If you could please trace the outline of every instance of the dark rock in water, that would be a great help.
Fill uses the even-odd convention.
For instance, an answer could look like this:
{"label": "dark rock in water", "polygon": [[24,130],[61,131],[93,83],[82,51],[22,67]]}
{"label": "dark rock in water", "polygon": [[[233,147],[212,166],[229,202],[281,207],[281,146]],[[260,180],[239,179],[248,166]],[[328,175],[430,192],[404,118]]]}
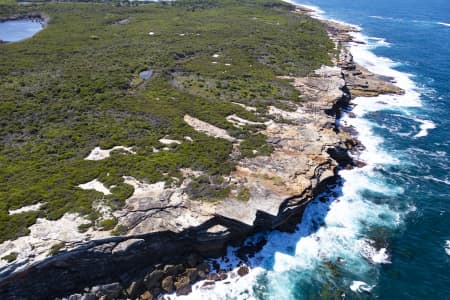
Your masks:
{"label": "dark rock in water", "polygon": [[228,278],[228,274],[223,270],[220,270],[218,274],[219,278],[220,281],[225,280]]}
{"label": "dark rock in water", "polygon": [[205,281],[202,285],[201,287],[204,288],[208,288],[212,287],[211,288],[215,285],[215,281]]}
{"label": "dark rock in water", "polygon": [[127,289],[126,291],[128,295],[132,298],[136,298],[138,296],[142,289],[142,281],[133,281]]}
{"label": "dark rock in water", "polygon": [[144,279],[144,285],[149,289],[155,288],[160,286],[162,280],[164,276],[164,272],[161,270],[156,270],[148,274]]}
{"label": "dark rock in water", "polygon": [[210,267],[208,263],[204,262],[202,264],[201,262],[198,266],[197,264],[197,269],[200,271],[202,271],[206,273],[209,273],[210,271]]}
{"label": "dark rock in water", "polygon": [[239,276],[243,277],[244,276],[248,274],[249,272],[249,268],[246,266],[241,266],[238,270],[237,272]]}
{"label": "dark rock in water", "polygon": [[139,75],[140,78],[146,80],[150,78],[153,74],[153,70],[147,70],[140,72]]}
{"label": "dark rock in water", "polygon": [[220,279],[218,274],[216,273],[211,273],[207,275],[207,280],[212,281],[219,281]]}
{"label": "dark rock in water", "polygon": [[212,263],[213,269],[217,272],[221,271],[220,270],[220,264],[215,261]]}
{"label": "dark rock in water", "polygon": [[186,295],[187,295],[192,292],[192,289],[190,284],[186,284],[184,285],[183,285],[178,288],[177,287],[176,294],[177,296]]}
{"label": "dark rock in water", "polygon": [[154,288],[151,292],[152,295],[156,297],[157,296],[163,292],[161,288]]}
{"label": "dark rock in water", "polygon": [[152,295],[150,291],[147,291],[143,293],[140,297],[141,300],[153,300],[154,298],[154,296]]}
{"label": "dark rock in water", "polygon": [[70,296],[69,296],[68,300],[80,300],[82,299],[82,295],[80,294],[75,294]]}
{"label": "dark rock in water", "polygon": [[94,294],[90,293],[86,294],[84,294],[81,298],[81,300],[96,300],[96,296]]}
{"label": "dark rock in water", "polygon": [[176,291],[177,296],[182,295],[186,295],[190,293],[192,291],[190,282],[190,278],[187,276],[181,276],[183,277],[179,277],[175,283]]}
{"label": "dark rock in water", "polygon": [[190,268],[186,269],[186,274],[189,278],[189,282],[192,284],[196,282],[198,277],[198,270],[195,268]]}
{"label": "dark rock in water", "polygon": [[176,266],[174,265],[165,265],[163,269],[164,273],[167,275],[176,275],[178,273],[177,270]]}
{"label": "dark rock in water", "polygon": [[169,293],[172,293],[174,290],[174,284],[173,277],[171,276],[166,276],[162,281],[161,285],[163,290]]}
{"label": "dark rock in water", "polygon": [[104,296],[108,298],[117,298],[121,293],[123,289],[121,285],[118,283],[112,283],[110,284],[102,285],[93,287],[91,291],[98,297],[100,297]]}

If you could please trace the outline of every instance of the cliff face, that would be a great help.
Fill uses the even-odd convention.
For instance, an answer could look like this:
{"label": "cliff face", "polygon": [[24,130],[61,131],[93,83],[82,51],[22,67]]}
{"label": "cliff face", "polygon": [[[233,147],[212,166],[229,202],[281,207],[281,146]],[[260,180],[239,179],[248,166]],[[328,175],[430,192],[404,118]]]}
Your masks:
{"label": "cliff face", "polygon": [[[259,156],[241,161],[236,170],[226,180],[248,189],[248,200],[227,199],[219,203],[206,203],[190,200],[184,191],[186,184],[176,188],[160,188],[135,182],[135,193],[127,202],[127,206],[121,211],[115,213],[121,223],[131,229],[123,236],[90,241],[74,249],[44,260],[4,278],[0,284],[0,296],[4,298],[29,299],[46,299],[75,292],[82,287],[108,282],[128,282],[134,273],[163,262],[182,262],[189,253],[197,253],[206,257],[222,255],[226,245],[231,242],[236,243],[257,230],[278,228],[288,230],[295,225],[309,200],[336,177],[336,168],[340,163],[347,164],[345,153],[353,144],[351,137],[335,128],[335,119],[349,98],[344,94],[345,83],[340,68],[323,67],[310,77],[300,78],[286,78],[300,90],[306,105],[294,107],[287,111],[273,107],[269,109],[275,120],[268,123],[264,132],[275,149],[269,157]],[[186,170],[187,178],[193,174]]]}
{"label": "cliff face", "polygon": [[[300,104],[289,104],[289,109],[285,110],[275,107],[269,109],[271,120],[265,123],[266,127],[263,132],[274,150],[270,156],[258,156],[241,160],[234,172],[224,179],[227,186],[233,186],[232,191],[242,191],[243,196],[231,197],[217,203],[203,202],[190,199],[187,190],[190,182],[200,175],[191,170],[183,170],[186,179],[178,186],[166,187],[164,183],[149,185],[130,178],[126,178],[136,189],[122,210],[113,213],[123,227],[127,229],[121,236],[87,241],[73,241],[73,249],[35,263],[20,270],[14,265],[0,282],[0,299],[48,299],[80,291],[83,287],[112,282],[119,282],[117,290],[130,297],[136,297],[135,290],[131,289],[135,278],[147,274],[145,288],[156,294],[161,291],[161,281],[165,278],[178,275],[162,269],[158,264],[179,264],[195,267],[198,263],[185,260],[192,252],[208,258],[221,255],[229,243],[238,243],[250,234],[258,230],[274,229],[291,230],[298,222],[307,203],[337,177],[336,167],[350,167],[354,164],[347,154],[357,143],[351,136],[336,126],[336,119],[353,96],[402,92],[384,78],[379,77],[354,64],[351,55],[344,49],[336,60],[336,67],[323,67],[308,77],[282,77],[288,80],[299,90],[302,96]],[[326,22],[336,44],[352,41],[349,35],[350,28],[331,22]],[[250,121],[230,116],[230,122],[245,123]],[[203,130],[219,134],[215,129],[204,124]],[[185,284],[180,283],[176,289],[187,289]],[[163,272],[157,276],[152,274],[159,270]],[[183,277],[175,277],[181,283]],[[186,275],[187,269],[179,272]],[[194,120],[192,124],[202,124]],[[253,107],[245,106],[250,111]]]}

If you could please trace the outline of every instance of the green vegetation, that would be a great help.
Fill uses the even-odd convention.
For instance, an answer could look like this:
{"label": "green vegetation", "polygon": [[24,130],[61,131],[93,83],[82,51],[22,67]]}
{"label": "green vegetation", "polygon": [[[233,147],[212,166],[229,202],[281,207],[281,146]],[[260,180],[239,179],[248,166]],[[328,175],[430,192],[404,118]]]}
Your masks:
{"label": "green vegetation", "polygon": [[223,199],[229,195],[230,189],[224,181],[223,176],[200,176],[193,179],[188,185],[186,191],[191,198],[194,199],[210,201],[219,201]]}
{"label": "green vegetation", "polygon": [[273,145],[266,143],[266,137],[259,133],[257,134],[249,135],[240,145],[240,151],[242,156],[252,158],[250,157],[255,157],[259,155],[269,155],[272,153],[273,149]]}
{"label": "green vegetation", "polygon": [[57,253],[63,248],[65,247],[65,243],[63,242],[62,242],[52,245],[50,249],[49,250],[48,255],[51,256]]}
{"label": "green vegetation", "polygon": [[[0,45],[0,242],[27,234],[28,228],[39,217],[56,220],[67,212],[76,212],[88,216],[93,225],[100,215],[92,209],[92,201],[101,198],[114,208],[121,207],[134,190],[123,182],[123,176],[131,176],[152,183],[162,179],[170,182],[172,177],[181,178],[180,168],[190,168],[204,172],[208,177],[193,181],[191,191],[201,199],[220,199],[230,192],[225,184],[219,184],[212,179],[231,173],[236,162],[231,159],[232,144],[227,141],[210,137],[196,131],[183,121],[183,116],[187,114],[227,130],[234,137],[243,139],[240,153],[246,157],[270,154],[271,150],[256,127],[236,128],[225,119],[230,113],[252,121],[262,121],[266,107],[270,105],[280,106],[284,103],[304,101],[288,82],[276,77],[280,75],[302,76],[328,62],[332,45],[321,22],[291,12],[292,6],[278,1],[262,0],[191,0],[123,7],[109,3],[37,3],[18,5],[2,0],[0,4],[0,18],[21,13],[41,12],[51,17],[47,29],[22,42]],[[83,160],[94,147],[110,148],[117,145],[133,146],[136,154],[115,151],[110,158],[99,161]],[[82,190],[76,186],[97,178],[111,189],[112,194],[107,196],[93,190]],[[195,141],[171,146],[171,150],[154,152],[153,147],[159,149],[165,147],[158,140],[164,137],[183,140],[186,135]],[[9,215],[8,210],[36,203],[45,203],[39,211]],[[139,72],[146,69],[155,70],[154,76],[142,82],[136,79]],[[258,107],[259,116],[255,115],[231,101]]]}
{"label": "green vegetation", "polygon": [[14,252],[11,252],[11,253],[2,257],[1,259],[5,260],[9,263],[10,263],[16,260],[18,256],[18,253]]}
{"label": "green vegetation", "polygon": [[239,200],[244,201],[248,201],[250,198],[250,193],[248,188],[244,187],[239,191],[237,198]]}
{"label": "green vegetation", "polygon": [[101,220],[99,225],[102,231],[103,230],[112,230],[117,225],[118,221],[118,220],[114,218],[115,219],[105,219]]}

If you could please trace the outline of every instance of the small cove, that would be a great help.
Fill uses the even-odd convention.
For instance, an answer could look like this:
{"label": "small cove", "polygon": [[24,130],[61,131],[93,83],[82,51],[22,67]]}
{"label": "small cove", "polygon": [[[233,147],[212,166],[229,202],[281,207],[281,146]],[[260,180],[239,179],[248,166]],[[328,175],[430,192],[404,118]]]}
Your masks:
{"label": "small cove", "polygon": [[45,27],[43,21],[39,19],[35,19],[23,18],[25,19],[20,19],[1,21],[0,24],[0,41],[7,42],[18,42],[31,37],[41,30]]}

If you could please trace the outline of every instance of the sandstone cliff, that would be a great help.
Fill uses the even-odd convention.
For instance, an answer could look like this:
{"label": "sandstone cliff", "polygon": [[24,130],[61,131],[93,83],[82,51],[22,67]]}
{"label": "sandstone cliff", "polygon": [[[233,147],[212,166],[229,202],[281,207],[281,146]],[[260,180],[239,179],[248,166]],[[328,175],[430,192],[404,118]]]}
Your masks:
{"label": "sandstone cliff", "polygon": [[[183,170],[184,180],[180,185],[166,186],[164,182],[153,184],[138,181],[131,177],[124,179],[136,189],[122,210],[108,213],[118,218],[118,227],[123,229],[119,236],[101,235],[92,232],[63,240],[66,250],[46,259],[43,254],[48,249],[31,245],[29,259],[18,264],[10,264],[1,269],[3,276],[0,282],[0,298],[5,299],[48,299],[81,291],[83,287],[114,282],[114,284],[89,289],[84,299],[103,296],[107,299],[126,297],[136,297],[146,289],[150,296],[176,289],[182,293],[189,292],[189,284],[198,279],[206,278],[208,272],[198,256],[213,257],[223,254],[226,246],[231,243],[238,243],[255,231],[271,229],[292,230],[299,220],[306,204],[330,183],[337,180],[337,167],[352,167],[354,163],[347,154],[357,143],[351,136],[336,125],[336,120],[351,98],[362,95],[371,96],[383,93],[401,93],[389,80],[371,73],[354,63],[350,53],[344,48],[336,58],[334,67],[324,66],[309,76],[300,78],[286,77],[302,94],[301,104],[287,104],[288,110],[270,107],[263,132],[274,149],[270,156],[258,156],[241,160],[234,172],[220,183],[230,189],[230,197],[220,202],[206,202],[191,199],[187,191],[190,181],[203,175],[193,170]],[[356,29],[327,21],[328,29],[337,46],[352,42],[350,32]],[[220,137],[226,134],[187,115],[185,121],[192,126],[202,127],[203,132]],[[46,237],[41,235],[34,240],[26,240],[35,245],[45,244]],[[249,121],[230,116],[230,122],[235,122],[235,126]]]}

